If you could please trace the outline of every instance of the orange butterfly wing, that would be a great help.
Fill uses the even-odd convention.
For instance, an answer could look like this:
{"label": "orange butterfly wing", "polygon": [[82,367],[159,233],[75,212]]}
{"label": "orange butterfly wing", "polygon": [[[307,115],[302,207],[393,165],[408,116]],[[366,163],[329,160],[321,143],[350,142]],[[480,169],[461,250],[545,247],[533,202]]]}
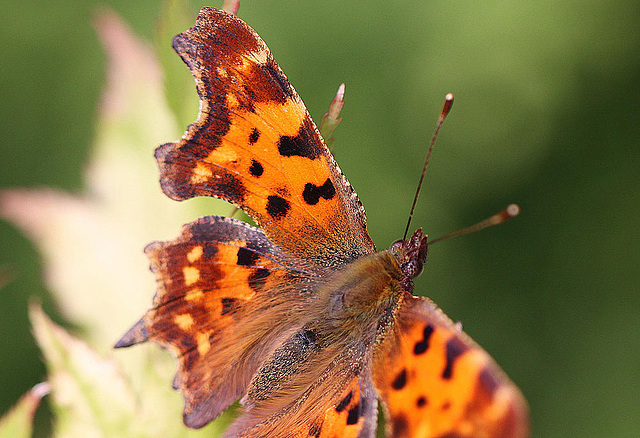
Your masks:
{"label": "orange butterfly wing", "polygon": [[277,417],[267,419],[252,427],[246,428],[245,418],[241,416],[224,435],[225,438],[238,437],[248,438],[271,437],[304,438],[310,437],[319,438],[342,438],[373,437],[377,426],[377,396],[369,377],[363,377],[359,375],[346,384],[333,404],[326,405],[327,398],[319,398],[317,403],[307,405],[313,412],[299,412],[300,406],[294,406],[293,410]]}
{"label": "orange butterfly wing", "polygon": [[152,307],[138,323],[117,343],[115,347],[124,347],[151,340],[169,349],[180,361],[173,388],[182,390],[185,400],[184,422],[193,428],[203,426],[243,395],[253,375],[269,350],[281,342],[286,323],[292,324],[285,316],[294,309],[305,287],[298,280],[309,275],[303,271],[304,263],[287,258],[271,243],[261,231],[241,221],[225,217],[209,216],[185,225],[180,236],[172,241],[151,243],[145,250],[151,261],[151,269],[156,275],[158,287]]}
{"label": "orange butterfly wing", "polygon": [[[335,299],[347,285],[354,292],[353,278],[334,280],[335,271],[376,250],[366,230],[366,217],[359,200],[324,143],[301,100],[276,63],[265,44],[251,28],[234,16],[212,8],[203,8],[194,27],[174,38],[173,46],[193,72],[201,102],[200,115],[181,140],[156,149],[163,191],[176,201],[198,196],[219,197],[243,209],[261,226],[261,230],[232,219],[210,216],[184,226],[181,236],[170,242],[155,242],[146,249],[159,284],[152,308],[115,346],[124,347],[150,339],[170,349],[180,360],[174,385],[185,397],[184,422],[191,427],[202,427],[241,396],[246,409],[225,436],[348,437],[371,437],[375,434],[378,394],[385,404],[392,436],[518,438],[526,436],[526,402],[485,352],[465,336],[431,302],[405,294],[400,309],[379,307],[360,315],[349,315],[341,327],[328,320],[347,304]],[[376,336],[375,318],[395,321],[390,336],[372,340],[351,325],[362,318],[372,324],[370,336]],[[306,326],[336,342],[330,345],[315,345],[312,333],[305,340]],[[402,293],[403,287],[395,277],[377,292]],[[357,275],[366,274],[367,259],[353,266]],[[352,297],[351,304],[366,304],[367,296]],[[324,291],[326,301],[318,307],[317,290]]]}
{"label": "orange butterfly wing", "polygon": [[346,438],[369,437],[374,435],[377,425],[377,396],[368,376],[365,372],[365,377],[357,376],[345,388],[340,397],[338,402],[329,407],[319,419],[308,427],[308,432],[305,436],[302,432],[300,437],[335,438]]}
{"label": "orange butterfly wing", "polygon": [[182,200],[197,196],[219,197],[241,208],[259,224],[271,241],[288,253],[326,265],[339,265],[376,250],[367,232],[365,213],[355,193],[332,157],[300,98],[276,63],[264,42],[249,26],[231,14],[212,8],[202,8],[194,27],[174,38],[173,47],[187,64],[195,78],[201,102],[199,117],[180,141],[163,145],[155,151],[161,172],[161,184],[164,191],[171,199]]}
{"label": "orange butterfly wing", "polygon": [[486,352],[477,345],[432,302],[425,298],[407,295],[398,312],[394,332],[384,340],[376,354],[373,366],[375,385],[386,409],[387,425],[391,437],[438,438],[524,438],[528,436],[528,410],[526,402],[518,389],[499,368]]}
{"label": "orange butterfly wing", "polygon": [[365,385],[361,384],[359,377],[353,380],[352,384],[348,385],[342,395],[339,402],[335,404],[325,411],[323,421],[313,424],[309,431],[309,436],[315,436],[319,438],[330,438],[368,436],[372,435],[377,425],[377,398],[372,389],[367,395],[367,389]]}

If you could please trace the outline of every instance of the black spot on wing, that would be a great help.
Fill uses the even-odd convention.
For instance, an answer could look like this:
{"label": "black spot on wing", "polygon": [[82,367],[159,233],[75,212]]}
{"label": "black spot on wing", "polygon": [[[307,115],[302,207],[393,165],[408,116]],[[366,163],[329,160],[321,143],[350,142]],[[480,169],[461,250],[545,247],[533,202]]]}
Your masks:
{"label": "black spot on wing", "polygon": [[259,177],[263,174],[264,170],[264,169],[260,162],[256,161],[257,160],[252,160],[252,163],[249,169],[250,173],[255,177]]}
{"label": "black spot on wing", "polygon": [[407,382],[407,371],[405,367],[395,378],[392,383],[392,388],[395,390],[400,390],[404,388]]}
{"label": "black spot on wing", "polygon": [[321,153],[318,140],[310,118],[306,118],[299,130],[296,136],[281,136],[278,143],[278,150],[281,155],[286,157],[297,156],[303,157],[311,159],[315,159],[319,157]]}
{"label": "black spot on wing", "polygon": [[276,195],[272,195],[267,198],[267,212],[272,218],[276,219],[280,219],[286,216],[290,209],[290,203],[282,197]]}
{"label": "black spot on wing", "polygon": [[408,436],[409,429],[409,425],[406,417],[402,414],[398,414],[392,418],[392,426],[393,436]]}
{"label": "black spot on wing", "polygon": [[270,275],[270,271],[265,268],[259,268],[250,274],[248,281],[249,287],[255,291],[259,291],[265,283],[266,278]]}
{"label": "black spot on wing", "polygon": [[426,397],[427,396],[420,396],[416,401],[416,406],[419,408],[421,408],[427,405],[428,401]]}
{"label": "black spot on wing", "polygon": [[418,355],[422,354],[426,352],[429,346],[429,340],[434,330],[434,329],[431,325],[427,325],[423,331],[423,339],[417,342],[414,347],[414,355]]}
{"label": "black spot on wing", "polygon": [[238,299],[225,297],[221,299],[222,304],[222,308],[221,315],[224,315],[238,308],[238,305],[237,300]]}
{"label": "black spot on wing", "polygon": [[312,437],[318,438],[321,436],[322,428],[322,422],[314,422],[316,423],[312,423],[309,427],[309,436]]}
{"label": "black spot on wing", "polygon": [[259,254],[244,247],[239,247],[237,254],[237,264],[244,266],[253,266],[259,258]]}
{"label": "black spot on wing", "polygon": [[307,204],[312,205],[316,205],[319,201],[321,197],[327,200],[331,199],[335,196],[336,192],[331,180],[328,177],[324,184],[317,186],[311,183],[306,183],[303,192],[303,198]]}
{"label": "black spot on wing", "polygon": [[447,379],[451,379],[452,375],[453,366],[458,357],[459,357],[470,348],[459,339],[454,337],[447,342],[446,347],[446,365],[444,371],[443,369],[442,378]]}
{"label": "black spot on wing", "polygon": [[339,403],[334,409],[338,412],[342,412],[349,404],[350,403],[353,396],[353,391],[350,391]]}
{"label": "black spot on wing", "polygon": [[360,405],[358,404],[349,410],[346,424],[348,425],[352,425],[357,423],[361,412]]}
{"label": "black spot on wing", "polygon": [[252,144],[256,143],[258,140],[261,134],[260,130],[256,129],[258,128],[253,128],[249,136],[249,143]]}
{"label": "black spot on wing", "polygon": [[189,350],[193,348],[197,345],[194,339],[189,335],[185,335],[180,339],[180,343],[182,347],[182,351]]}

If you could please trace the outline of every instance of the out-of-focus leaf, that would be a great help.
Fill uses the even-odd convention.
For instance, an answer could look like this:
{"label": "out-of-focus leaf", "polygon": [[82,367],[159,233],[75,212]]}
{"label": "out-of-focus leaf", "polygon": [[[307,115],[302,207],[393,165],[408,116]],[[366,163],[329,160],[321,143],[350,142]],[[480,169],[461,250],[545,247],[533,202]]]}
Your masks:
{"label": "out-of-focus leaf", "polygon": [[[86,330],[85,339],[100,351],[106,351],[142,314],[150,304],[155,286],[153,277],[148,271],[148,262],[142,250],[152,240],[173,238],[182,224],[203,215],[202,202],[175,203],[164,196],[160,190],[153,150],[160,144],[179,137],[179,131],[163,96],[161,74],[151,49],[137,39],[113,13],[104,10],[97,20],[97,27],[108,57],[107,87],[100,107],[94,152],[87,174],[87,189],[82,195],[76,196],[49,189],[4,191],[0,197],[0,214],[15,223],[36,243],[44,258],[46,281],[54,293],[64,316]],[[209,200],[207,213],[214,213],[214,201]],[[223,214],[231,209],[222,202],[219,212]]]}
{"label": "out-of-focus leaf", "polygon": [[0,438],[31,438],[33,418],[42,398],[49,392],[49,384],[45,382],[35,386],[19,400],[17,404],[7,413],[0,419]]}
{"label": "out-of-focus leaf", "polygon": [[156,52],[161,65],[164,76],[165,93],[168,104],[180,127],[185,127],[196,119],[199,102],[195,89],[195,82],[188,68],[172,48],[171,43],[173,37],[179,33],[184,31],[192,26],[197,12],[190,7],[190,3],[184,0],[168,0],[163,3],[157,28],[156,37]]}
{"label": "out-of-focus leaf", "polygon": [[[151,48],[137,39],[112,11],[103,10],[96,19],[96,27],[107,52],[107,85],[99,110],[94,152],[86,174],[86,190],[80,196],[49,189],[31,190],[17,189],[0,192],[0,214],[20,227],[36,244],[43,256],[46,280],[63,315],[82,330],[84,342],[72,337],[49,321],[40,310],[32,310],[35,329],[51,374],[56,431],[59,436],[189,436],[210,434],[214,425],[199,431],[188,430],[181,422],[182,396],[171,388],[171,379],[175,371],[175,361],[155,345],[143,346],[127,351],[120,351],[108,360],[101,359],[125,331],[134,324],[151,304],[155,286],[143,249],[151,240],[170,239],[177,235],[182,224],[208,213],[227,213],[230,209],[227,203],[211,201],[175,203],[161,193],[153,151],[158,145],[179,137],[180,132],[164,97],[160,68]],[[129,379],[121,378],[119,369],[126,370]],[[116,368],[115,361],[124,365]]]}
{"label": "out-of-focus leaf", "polygon": [[139,349],[138,353],[147,358],[145,372],[140,375],[141,394],[137,397],[132,386],[114,357],[103,358],[80,339],[71,335],[50,320],[38,305],[32,305],[30,311],[34,334],[41,349],[47,366],[55,414],[55,436],[67,438],[102,437],[155,437],[160,436],[183,437],[207,436],[220,431],[220,426],[212,425],[198,431],[187,429],[181,422],[181,397],[167,385],[167,375],[170,371],[166,361],[157,361],[156,351]]}
{"label": "out-of-focus leaf", "polygon": [[135,420],[138,416],[136,410],[135,397],[113,360],[105,360],[92,350],[81,340],[70,335],[62,328],[53,323],[44,313],[39,305],[31,305],[30,313],[34,334],[41,349],[48,368],[48,377],[52,391],[53,404],[56,414],[55,435],[63,437],[120,436],[141,436]]}

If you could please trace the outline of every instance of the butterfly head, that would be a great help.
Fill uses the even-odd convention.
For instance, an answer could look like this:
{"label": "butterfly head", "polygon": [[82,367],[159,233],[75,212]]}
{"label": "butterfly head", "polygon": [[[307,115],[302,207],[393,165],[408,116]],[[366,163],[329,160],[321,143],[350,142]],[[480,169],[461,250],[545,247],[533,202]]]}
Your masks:
{"label": "butterfly head", "polygon": [[423,234],[422,229],[419,227],[409,239],[403,240],[399,240],[393,243],[390,248],[390,252],[394,255],[400,266],[402,272],[409,281],[421,274],[427,257],[428,247],[428,236]]}

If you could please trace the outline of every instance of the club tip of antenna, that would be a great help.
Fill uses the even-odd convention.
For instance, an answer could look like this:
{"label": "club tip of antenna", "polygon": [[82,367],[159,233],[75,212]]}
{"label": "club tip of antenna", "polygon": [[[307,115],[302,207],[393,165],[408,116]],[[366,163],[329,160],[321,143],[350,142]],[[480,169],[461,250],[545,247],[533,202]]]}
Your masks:
{"label": "club tip of antenna", "polygon": [[441,121],[442,120],[448,115],[452,107],[454,99],[453,93],[447,93],[445,97],[445,101],[440,117]]}
{"label": "club tip of antenna", "polygon": [[521,210],[518,204],[513,203],[508,205],[505,209],[493,216],[490,221],[492,225],[497,225],[502,223],[506,221],[519,215]]}
{"label": "club tip of antenna", "polygon": [[471,226],[463,228],[432,240],[430,244],[451,238],[473,233],[497,225],[501,224],[514,217],[520,213],[520,207],[514,203],[508,205],[505,209]]}
{"label": "club tip of antenna", "polygon": [[509,205],[508,205],[505,210],[505,214],[510,218],[515,217],[519,215],[521,210],[518,204],[513,203]]}

